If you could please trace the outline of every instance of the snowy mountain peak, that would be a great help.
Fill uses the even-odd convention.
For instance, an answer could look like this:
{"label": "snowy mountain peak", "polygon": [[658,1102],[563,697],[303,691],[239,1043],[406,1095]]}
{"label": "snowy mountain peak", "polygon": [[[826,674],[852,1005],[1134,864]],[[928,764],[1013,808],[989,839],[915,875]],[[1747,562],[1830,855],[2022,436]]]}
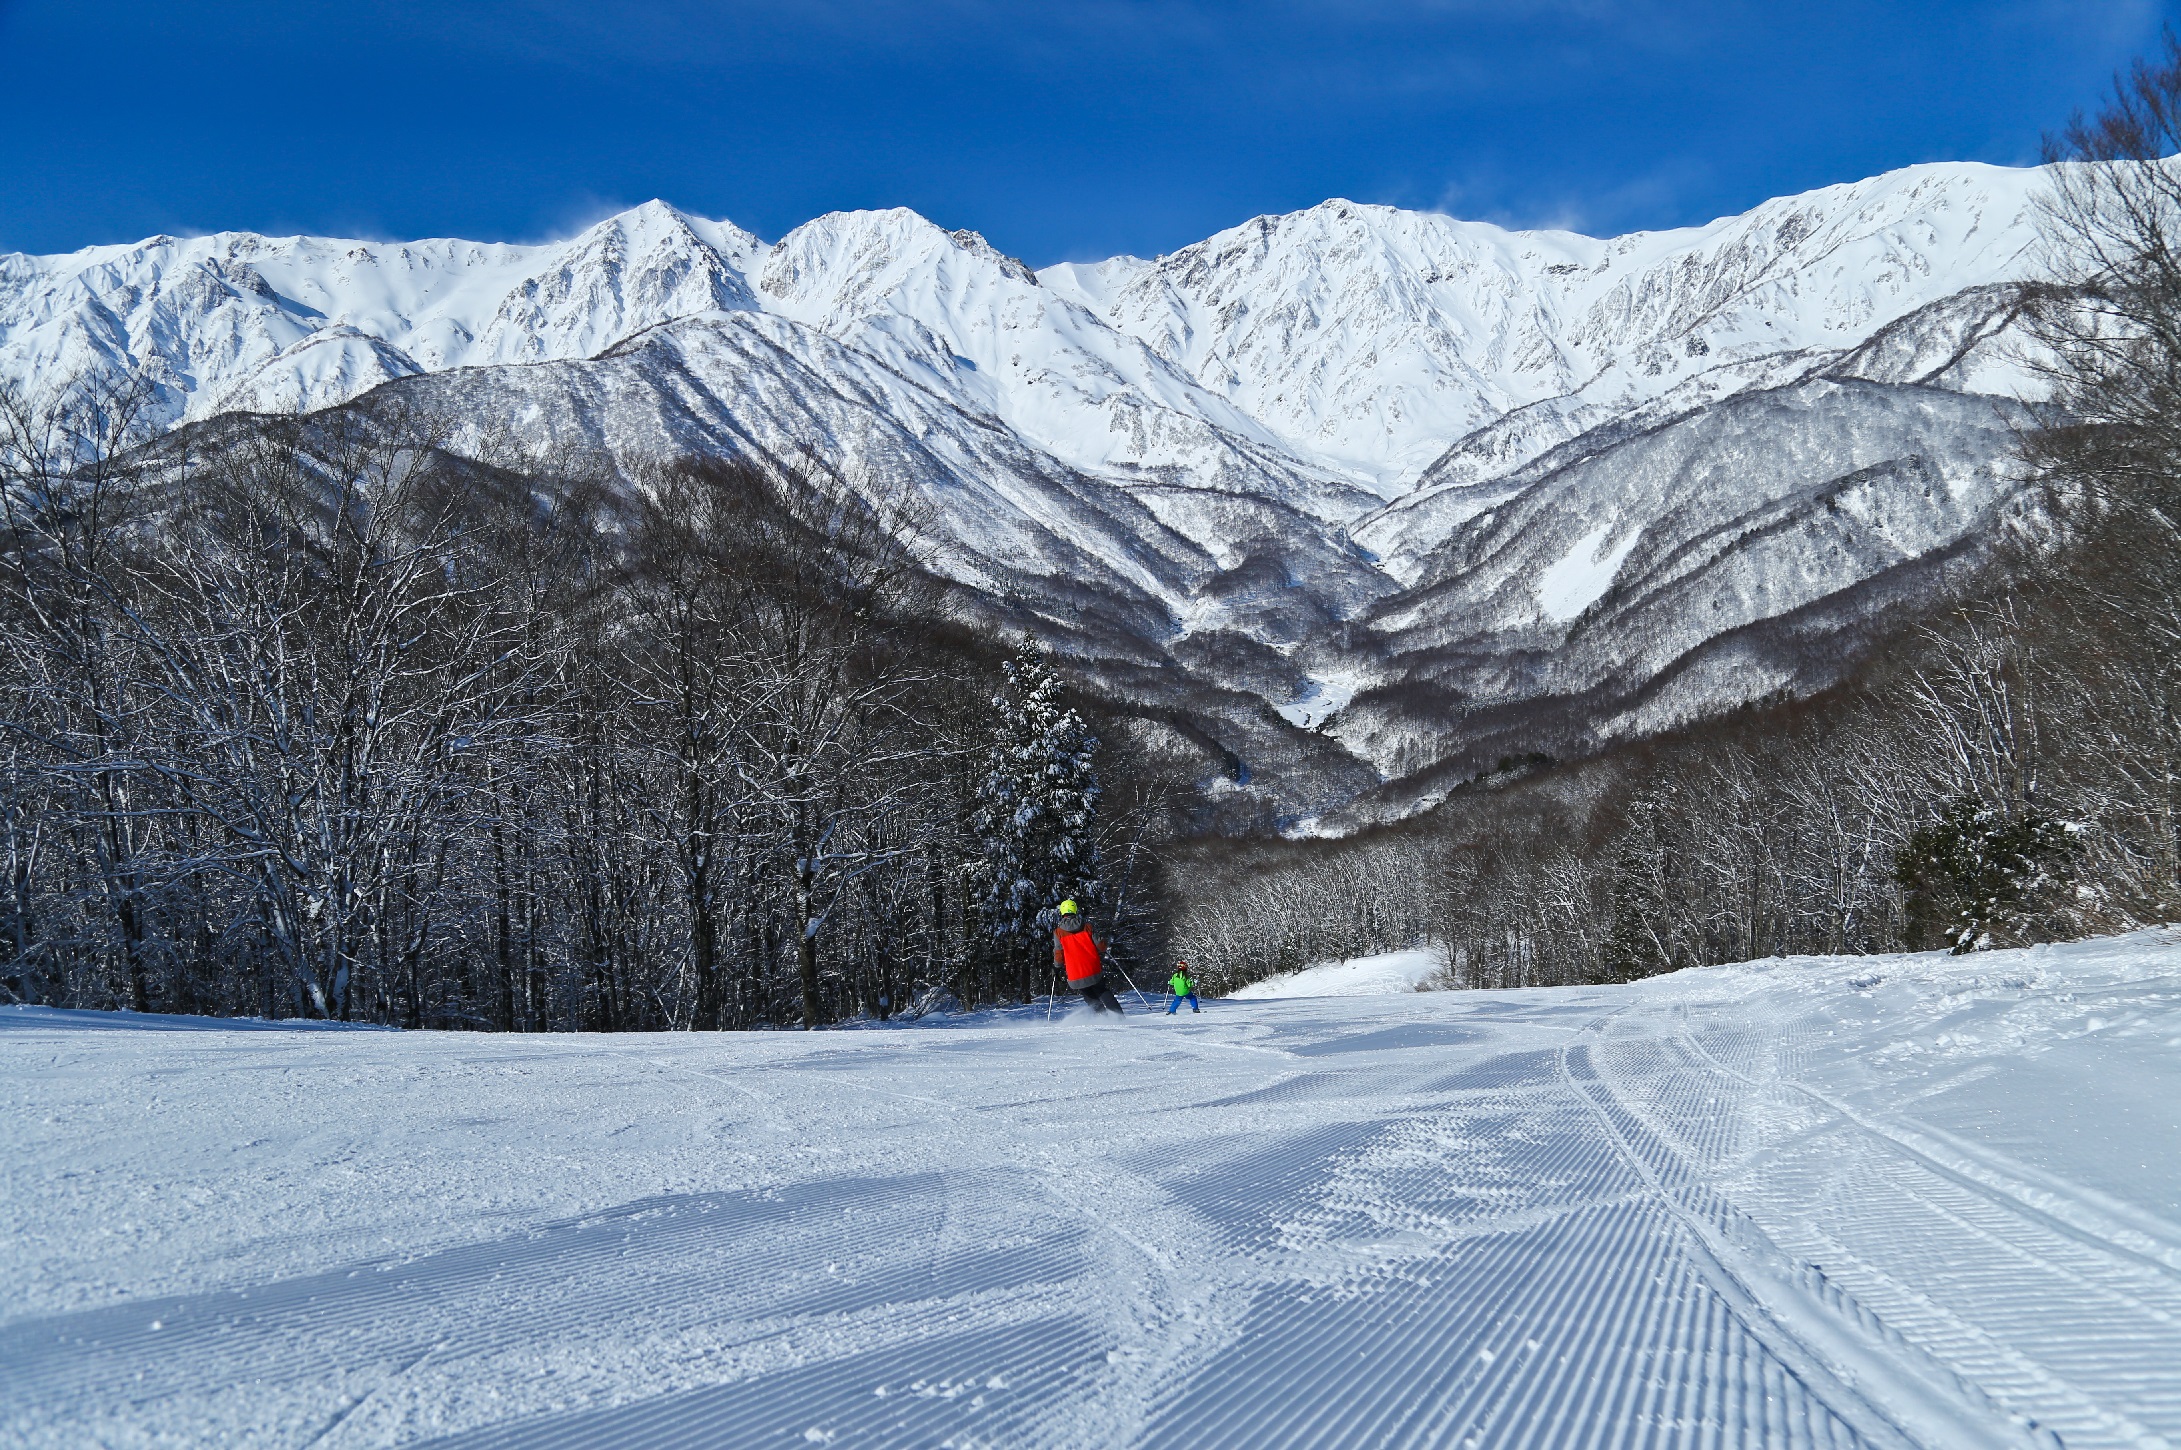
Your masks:
{"label": "snowy mountain peak", "polygon": [[912,316],[941,333],[963,309],[980,311],[1017,288],[1038,288],[1037,275],[1020,261],[1002,254],[974,230],[946,230],[908,209],[829,213],[792,230],[766,253],[756,284],[773,310],[832,332],[881,312]]}
{"label": "snowy mountain peak", "polygon": [[1587,263],[1600,244],[1573,237],[1537,240],[1431,214],[1333,200],[1303,212],[1255,219],[1142,267],[1104,298],[1084,297],[1112,322],[1265,424],[1288,444],[1394,492],[1455,439],[1537,396],[1565,391],[1579,380],[1555,342],[1560,326],[1549,292],[1534,285],[1546,266]]}
{"label": "snowy mountain peak", "polygon": [[710,252],[739,274],[748,270],[754,258],[765,250],[765,242],[731,223],[697,217],[656,199],[600,220],[568,240],[538,249],[541,255],[550,247],[578,253],[603,249],[627,256],[662,256],[679,253]]}
{"label": "snowy mountain peak", "polygon": [[604,219],[565,241],[520,246],[445,239],[393,242],[224,232],[186,239],[163,236],[61,256],[0,258],[0,370],[21,380],[57,380],[91,369],[138,368],[158,383],[166,418],[197,418],[233,408],[269,411],[326,406],[392,378],[447,368],[589,356],[628,336],[676,317],[757,306],[743,275],[762,242],[730,224],[700,220],[655,201]]}
{"label": "snowy mountain peak", "polygon": [[1037,286],[1037,274],[1021,260],[997,251],[980,233],[966,229],[958,229],[948,233],[955,244],[965,250],[993,261],[1005,272],[1017,280]]}

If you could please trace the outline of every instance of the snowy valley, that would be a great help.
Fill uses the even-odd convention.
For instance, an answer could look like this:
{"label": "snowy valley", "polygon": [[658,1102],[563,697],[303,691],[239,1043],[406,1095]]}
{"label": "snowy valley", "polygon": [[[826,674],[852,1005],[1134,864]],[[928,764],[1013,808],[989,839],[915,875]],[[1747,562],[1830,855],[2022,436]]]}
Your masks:
{"label": "snowy valley", "polygon": [[913,495],[929,514],[925,552],[970,615],[1036,631],[1065,647],[1095,689],[1188,752],[1246,816],[1326,831],[1407,810],[1511,750],[1575,754],[1771,693],[1821,688],[1853,664],[1874,629],[1990,546],[2020,511],[2007,460],[2028,377],[2010,331],[2020,283],[2036,276],[2036,172],[1947,163],[1781,199],[1704,227],[1602,240],[1342,202],[1249,222],[1165,257],[1031,267],[907,211],[829,214],[774,242],[652,202],[542,246],[215,235],[0,259],[0,375],[28,388],[89,372],[140,372],[154,381],[161,425],[398,399],[461,422],[456,448],[514,438],[537,456],[602,460],[628,477],[675,456],[824,451],[869,487]]}
{"label": "snowy valley", "polygon": [[492,1036],[1,1008],[0,1438],[21,1446],[197,1444],[656,1446],[792,1444],[1275,1445],[2142,1447],[2181,1442],[2180,936],[2171,931],[1986,954],[1777,959],[1681,972],[1626,986],[1206,1002],[1204,1015],[1097,1023],[1038,1005],[847,1033]]}

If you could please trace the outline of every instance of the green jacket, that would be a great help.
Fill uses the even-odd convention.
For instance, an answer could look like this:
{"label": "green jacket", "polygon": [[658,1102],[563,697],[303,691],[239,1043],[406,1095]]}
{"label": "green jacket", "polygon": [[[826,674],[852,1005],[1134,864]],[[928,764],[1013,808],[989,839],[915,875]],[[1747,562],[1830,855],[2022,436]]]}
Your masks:
{"label": "green jacket", "polygon": [[1170,986],[1172,993],[1176,996],[1187,996],[1193,994],[1193,987],[1187,975],[1181,972],[1176,972],[1170,980]]}

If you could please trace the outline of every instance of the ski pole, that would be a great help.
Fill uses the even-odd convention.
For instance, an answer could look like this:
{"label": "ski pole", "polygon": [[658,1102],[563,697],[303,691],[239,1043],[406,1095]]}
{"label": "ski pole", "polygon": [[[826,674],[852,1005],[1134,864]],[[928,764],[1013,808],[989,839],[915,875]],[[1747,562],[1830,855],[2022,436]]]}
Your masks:
{"label": "ski pole", "polygon": [[1132,977],[1116,959],[1113,965],[1122,972],[1124,979],[1129,981],[1131,988],[1139,998],[1140,1003],[1148,1012],[1150,1005],[1140,989],[1134,982]]}

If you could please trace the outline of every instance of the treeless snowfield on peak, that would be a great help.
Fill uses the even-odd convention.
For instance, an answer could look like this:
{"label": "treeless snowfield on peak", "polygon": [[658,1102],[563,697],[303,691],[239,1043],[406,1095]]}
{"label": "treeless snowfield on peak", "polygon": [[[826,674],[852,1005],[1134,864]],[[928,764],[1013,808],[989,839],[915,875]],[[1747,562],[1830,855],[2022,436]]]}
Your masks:
{"label": "treeless snowfield on peak", "polygon": [[1035,1008],[886,1031],[772,1035],[518,1038],[270,1028],[25,1010],[0,1010],[0,1442],[30,1445],[830,1445],[2151,1446],[2181,1438],[2181,931],[2014,953],[1756,962],[1612,988],[1207,1003],[1203,1017],[1046,1021]]}

